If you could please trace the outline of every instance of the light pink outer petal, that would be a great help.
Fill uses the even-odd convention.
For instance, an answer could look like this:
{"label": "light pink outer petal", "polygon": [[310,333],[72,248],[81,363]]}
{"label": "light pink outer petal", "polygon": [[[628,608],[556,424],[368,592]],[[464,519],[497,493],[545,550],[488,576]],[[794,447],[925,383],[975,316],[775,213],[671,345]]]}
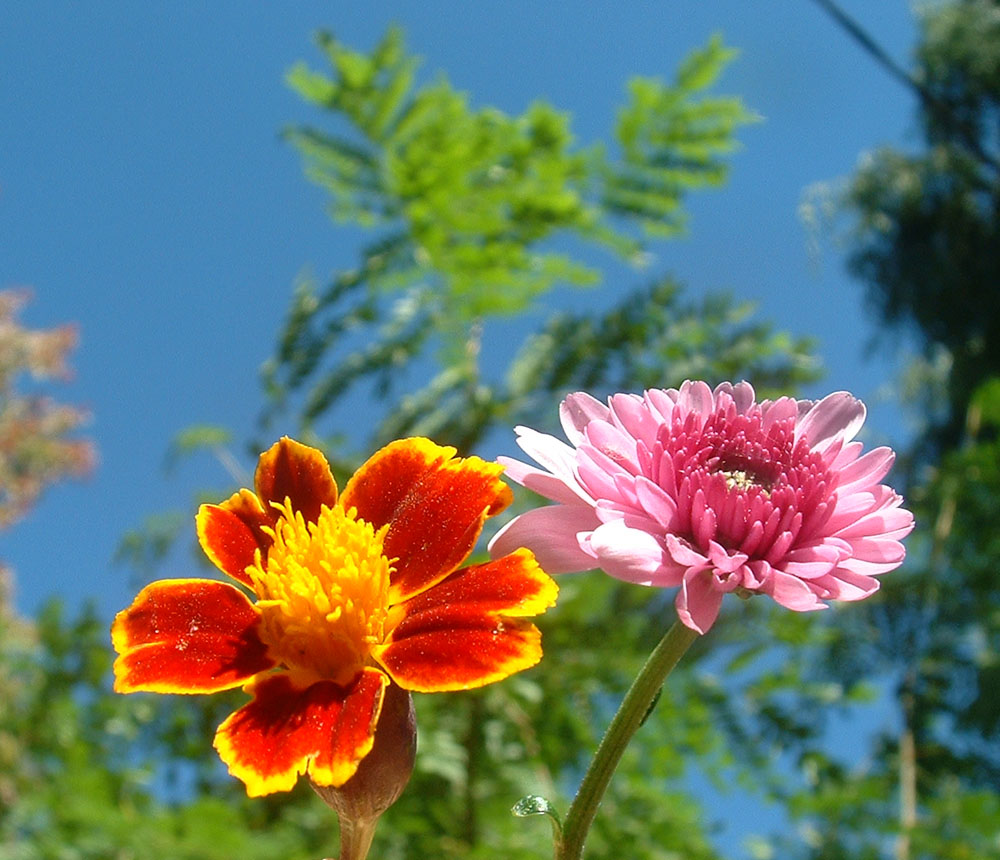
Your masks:
{"label": "light pink outer petal", "polygon": [[806,582],[796,576],[778,570],[774,570],[765,584],[764,589],[778,604],[795,611],[810,611],[828,608]]}
{"label": "light pink outer petal", "polygon": [[836,546],[829,544],[820,544],[815,546],[799,548],[788,552],[780,563],[780,568],[785,573],[801,579],[815,579],[828,574],[834,570],[841,557],[841,552]]}
{"label": "light pink outer petal", "polygon": [[680,539],[673,534],[667,534],[665,540],[667,550],[675,563],[687,568],[707,569],[710,565],[707,557],[694,550],[687,542]]}
{"label": "light pink outer petal", "polygon": [[703,381],[694,381],[688,380],[681,385],[677,402],[682,411],[680,415],[685,416],[691,412],[697,413],[702,419],[702,424],[710,416],[714,409],[715,401],[712,389]]}
{"label": "light pink outer petal", "polygon": [[614,424],[601,421],[593,421],[588,425],[585,435],[587,444],[618,466],[618,470],[623,470],[633,475],[639,474],[640,470],[637,460],[636,451],[636,442],[634,438]]}
{"label": "light pink outer petal", "polygon": [[838,576],[845,571],[855,575],[870,577],[889,572],[899,567],[905,554],[905,550],[901,550],[899,561],[887,562],[876,562],[853,558],[846,559],[839,564],[837,571]]}
{"label": "light pink outer petal", "polygon": [[642,585],[662,587],[677,585],[684,569],[674,563],[666,553],[661,542],[647,531],[631,528],[621,519],[600,525],[589,538],[588,544],[597,556],[597,564],[609,575],[622,580]]}
{"label": "light pink outer petal", "polygon": [[560,406],[559,412],[561,423],[567,438],[574,445],[578,445],[583,439],[583,431],[589,422],[593,420],[609,421],[610,411],[608,407],[585,392],[576,392],[567,396]]}
{"label": "light pink outer petal", "polygon": [[849,541],[855,538],[876,536],[885,539],[897,540],[909,534],[913,527],[913,516],[910,511],[897,507],[890,507],[883,509],[877,509],[859,518],[852,523],[838,530],[835,536],[843,540]]}
{"label": "light pink outer petal", "polygon": [[657,436],[662,424],[661,418],[650,409],[644,399],[634,394],[616,394],[610,398],[611,415],[615,425],[651,450],[656,442]]}
{"label": "light pink outer petal", "polygon": [[870,451],[852,463],[838,470],[837,475],[838,480],[837,489],[838,494],[845,495],[869,489],[876,485],[889,471],[894,462],[895,456],[894,452],[889,447],[880,447]]}
{"label": "light pink outer petal", "polygon": [[856,601],[866,598],[878,590],[880,586],[879,581],[863,574],[856,574],[842,568],[838,569],[828,576],[814,581],[815,585],[825,589],[824,595],[826,599],[845,601]]}
{"label": "light pink outer petal", "polygon": [[677,407],[678,392],[674,389],[649,389],[644,392],[644,402],[654,416],[664,423],[669,424]]}
{"label": "light pink outer petal", "polygon": [[901,564],[905,556],[905,549],[899,541],[877,537],[867,537],[849,541],[852,551],[852,559],[879,564],[892,564],[897,565]]}
{"label": "light pink outer petal", "polygon": [[863,450],[863,443],[857,441],[853,441],[839,447],[833,446],[827,451],[827,455],[829,462],[829,468],[833,471],[839,471],[845,468],[856,460],[857,460]]}
{"label": "light pink outer petal", "polygon": [[711,575],[704,571],[692,571],[685,575],[675,599],[675,605],[679,618],[683,624],[701,634],[706,633],[717,619],[724,593],[713,588]]}
{"label": "light pink outer petal", "polygon": [[574,504],[582,501],[589,504],[593,502],[589,495],[581,488],[574,478],[570,481],[517,460],[502,456],[497,458],[497,462],[504,467],[506,477],[518,484],[553,501],[565,504]]}
{"label": "light pink outer petal", "polygon": [[725,393],[732,397],[737,409],[738,413],[743,414],[753,405],[756,396],[752,385],[745,380],[735,384],[728,382],[721,383],[715,388],[714,393],[717,401],[719,393]]}
{"label": "light pink outer petal", "polygon": [[514,519],[498,532],[489,543],[488,549],[493,558],[501,557],[523,547],[532,550],[541,568],[551,574],[575,572],[593,569],[598,566],[597,561],[581,548],[578,536],[594,531],[600,524],[592,508],[581,505],[553,505],[532,509]]}
{"label": "light pink outer petal", "polygon": [[796,425],[795,438],[805,440],[812,450],[825,451],[835,440],[846,444],[855,436],[865,420],[866,412],[864,404],[847,392],[832,392],[814,405]]}
{"label": "light pink outer petal", "polygon": [[762,432],[766,435],[775,424],[797,417],[799,402],[789,397],[781,397],[774,401],[767,401],[761,405],[762,423]]}
{"label": "light pink outer petal", "polygon": [[515,430],[519,447],[545,469],[568,485],[576,482],[575,476],[576,450],[557,438],[519,425]]}
{"label": "light pink outer petal", "polygon": [[644,477],[638,477],[635,483],[635,490],[638,503],[642,508],[665,532],[669,532],[677,512],[677,504],[673,497],[652,481]]}

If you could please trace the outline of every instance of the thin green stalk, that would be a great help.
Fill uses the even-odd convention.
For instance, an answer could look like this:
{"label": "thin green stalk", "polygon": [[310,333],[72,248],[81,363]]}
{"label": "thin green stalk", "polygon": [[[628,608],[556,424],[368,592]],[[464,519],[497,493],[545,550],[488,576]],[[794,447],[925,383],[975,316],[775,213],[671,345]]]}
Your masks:
{"label": "thin green stalk", "polygon": [[353,819],[343,815],[340,819],[340,860],[365,860],[371,845],[378,821],[377,817],[373,819]]}
{"label": "thin green stalk", "polygon": [[567,813],[561,837],[555,844],[555,860],[579,860],[582,856],[584,843],[601,801],[620,760],[630,740],[644,720],[652,703],[667,677],[699,634],[676,621],[652,652],[627,693],[606,732],[583,779],[577,794]]}

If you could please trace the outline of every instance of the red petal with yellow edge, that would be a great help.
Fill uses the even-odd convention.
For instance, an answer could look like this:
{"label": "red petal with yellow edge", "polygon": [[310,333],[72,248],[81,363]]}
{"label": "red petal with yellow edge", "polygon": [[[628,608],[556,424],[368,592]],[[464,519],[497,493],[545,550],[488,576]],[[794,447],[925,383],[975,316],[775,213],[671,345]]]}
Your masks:
{"label": "red petal with yellow edge", "polygon": [[535,626],[522,620],[502,617],[461,605],[436,607],[408,616],[395,629],[388,644],[373,649],[373,654],[400,687],[419,692],[437,692],[475,688],[499,680],[536,664],[541,658],[541,635]]}
{"label": "red petal with yellow edge", "polygon": [[511,490],[499,479],[503,468],[475,457],[455,458],[455,449],[439,446],[422,437],[392,442],[373,455],[348,482],[341,499],[344,508],[356,507],[359,517],[377,528],[389,523],[383,551],[389,559],[396,559],[391,583],[390,602],[397,603],[423,591],[455,570],[472,551],[486,518],[503,510],[512,500]]}
{"label": "red petal with yellow edge", "polygon": [[208,558],[221,570],[243,584],[250,587],[252,581],[245,571],[246,567],[254,563],[254,551],[259,548],[265,557],[272,540],[262,529],[273,524],[274,519],[265,513],[256,497],[249,490],[242,490],[220,505],[202,505],[196,518],[196,527],[199,541]]}
{"label": "red petal with yellow edge", "polygon": [[558,585],[539,566],[531,550],[521,549],[495,560],[459,570],[438,584],[394,608],[393,614],[401,614],[403,618],[416,618],[423,612],[441,607],[460,606],[464,609],[515,617],[533,616],[543,613],[554,605],[558,594]]}
{"label": "red petal with yellow edge", "polygon": [[130,607],[117,615],[112,627],[112,643],[119,655],[114,664],[115,690],[119,692],[208,693],[240,686],[255,675],[274,666],[276,662],[267,656],[267,648],[258,635],[259,612],[244,594],[232,585],[208,580],[161,580],[144,588]]}
{"label": "red petal with yellow edge", "polygon": [[230,716],[218,729],[214,744],[230,773],[245,782],[248,795],[257,796],[292,789],[299,775],[308,773],[313,782],[322,786],[340,786],[354,774],[360,762],[371,748],[388,678],[380,670],[369,668],[363,670],[352,684],[343,687],[325,679],[304,688],[296,687],[286,673],[279,673],[263,677],[252,685],[253,700]]}
{"label": "red petal with yellow edge", "polygon": [[284,436],[267,451],[261,454],[255,475],[255,486],[259,497],[267,508],[272,501],[281,504],[288,498],[295,510],[301,512],[307,522],[317,522],[322,504],[331,507],[337,502],[338,489],[325,456],[318,450]]}

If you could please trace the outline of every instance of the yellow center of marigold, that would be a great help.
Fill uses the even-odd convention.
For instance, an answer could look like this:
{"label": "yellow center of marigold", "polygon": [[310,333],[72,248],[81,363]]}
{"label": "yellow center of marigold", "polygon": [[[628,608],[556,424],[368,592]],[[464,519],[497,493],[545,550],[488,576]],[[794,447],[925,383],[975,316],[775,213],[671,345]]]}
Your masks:
{"label": "yellow center of marigold", "polygon": [[368,661],[372,646],[382,641],[387,613],[391,561],[383,554],[383,542],[388,525],[376,531],[371,524],[357,518],[355,509],[323,506],[317,522],[308,522],[287,502],[275,506],[281,515],[271,531],[273,542],[264,561],[258,549],[254,564],[247,568],[262,612],[261,635],[274,657],[290,670],[310,680],[324,678],[346,685]]}

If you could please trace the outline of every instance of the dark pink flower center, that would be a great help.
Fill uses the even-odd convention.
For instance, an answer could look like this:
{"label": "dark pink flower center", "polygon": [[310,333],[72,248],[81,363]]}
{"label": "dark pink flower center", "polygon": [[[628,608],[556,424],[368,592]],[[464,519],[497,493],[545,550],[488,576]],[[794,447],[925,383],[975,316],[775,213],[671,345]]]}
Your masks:
{"label": "dark pink flower center", "polygon": [[652,479],[677,501],[677,520],[671,530],[704,552],[712,540],[732,552],[775,563],[791,548],[815,534],[832,512],[834,497],[828,469],[821,455],[812,451],[804,440],[795,440],[795,416],[772,422],[766,427],[762,411],[757,407],[738,415],[733,404],[719,406],[702,427],[699,415],[691,414],[661,428],[650,459]]}

